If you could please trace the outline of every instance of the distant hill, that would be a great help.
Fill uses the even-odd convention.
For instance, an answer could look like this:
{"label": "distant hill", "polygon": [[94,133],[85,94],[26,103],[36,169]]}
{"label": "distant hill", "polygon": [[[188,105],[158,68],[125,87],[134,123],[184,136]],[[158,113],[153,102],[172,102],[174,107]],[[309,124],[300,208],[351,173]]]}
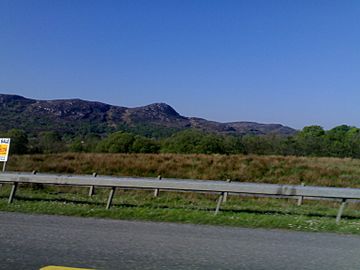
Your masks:
{"label": "distant hill", "polygon": [[236,134],[240,135],[249,134],[259,135],[266,134],[292,135],[296,133],[296,130],[279,124],[262,124],[251,122],[241,122],[221,123],[194,117],[186,117],[181,115],[170,106],[164,103],[156,103],[141,107],[131,108],[110,105],[105,103],[88,101],[77,99],[51,100],[40,100],[30,99],[16,95],[12,95],[0,94],[0,109],[1,107],[0,120],[1,124],[0,131],[5,131],[14,128],[19,128],[33,134],[38,132],[52,130],[72,135],[92,133],[103,134],[117,130],[133,130],[150,135],[157,130],[161,130],[163,133],[176,131],[191,128],[195,128],[208,132],[214,132],[222,134]]}

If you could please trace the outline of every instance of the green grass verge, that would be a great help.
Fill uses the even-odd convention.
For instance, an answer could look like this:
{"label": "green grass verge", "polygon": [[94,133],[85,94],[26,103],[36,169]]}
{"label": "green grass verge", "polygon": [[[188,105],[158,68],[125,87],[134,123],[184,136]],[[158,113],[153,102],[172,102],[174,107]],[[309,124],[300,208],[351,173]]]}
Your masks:
{"label": "green grass verge", "polygon": [[97,189],[95,195],[91,198],[87,196],[88,189],[84,188],[54,187],[36,188],[20,185],[13,203],[8,205],[7,201],[10,190],[9,185],[4,185],[0,190],[0,211],[7,211],[31,213],[65,215],[74,216],[107,218],[129,220],[140,220],[219,225],[236,226],[256,228],[277,228],[304,231],[349,233],[360,235],[360,206],[356,204],[349,204],[346,209],[339,225],[335,224],[335,217],[339,206],[339,202],[317,201],[306,200],[302,206],[296,206],[296,200],[290,199],[255,198],[249,197],[230,196],[227,202],[222,205],[220,213],[214,217],[217,196],[210,194],[198,194],[169,192],[161,191],[158,198],[153,197],[153,191],[118,190],[115,195],[111,209],[107,210],[105,208],[108,193],[108,189]]}

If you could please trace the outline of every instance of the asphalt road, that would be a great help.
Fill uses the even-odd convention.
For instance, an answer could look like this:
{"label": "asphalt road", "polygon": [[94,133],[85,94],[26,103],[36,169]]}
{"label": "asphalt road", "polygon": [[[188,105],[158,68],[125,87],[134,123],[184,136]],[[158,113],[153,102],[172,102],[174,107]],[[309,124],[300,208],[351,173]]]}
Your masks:
{"label": "asphalt road", "polygon": [[293,232],[278,230],[267,230],[165,223],[139,222],[56,216],[20,214],[0,212],[0,269],[36,269],[48,265],[55,265],[101,269],[338,269],[360,269],[360,237],[347,235]]}

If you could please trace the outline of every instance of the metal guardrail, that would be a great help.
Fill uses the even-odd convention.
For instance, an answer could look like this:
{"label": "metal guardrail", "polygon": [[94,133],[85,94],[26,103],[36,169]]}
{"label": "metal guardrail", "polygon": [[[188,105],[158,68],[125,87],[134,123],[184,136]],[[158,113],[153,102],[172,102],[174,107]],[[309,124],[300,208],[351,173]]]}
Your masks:
{"label": "metal guardrail", "polygon": [[13,184],[9,198],[9,204],[13,201],[17,189],[18,183],[32,183],[56,185],[90,186],[90,190],[89,195],[93,194],[94,186],[107,187],[111,188],[106,208],[110,208],[116,188],[153,189],[155,189],[155,196],[157,196],[160,190],[186,191],[199,192],[211,192],[220,194],[216,207],[215,214],[219,212],[221,204],[229,193],[260,195],[291,196],[301,199],[305,197],[319,198],[340,199],[341,203],[335,222],[339,223],[346,204],[347,200],[352,199],[360,199],[360,189],[349,188],[320,187],[297,185],[262,184],[224,181],[202,180],[179,179],[143,178],[119,177],[99,176],[93,173],[93,176],[77,175],[65,175],[26,173],[0,173],[0,182]]}

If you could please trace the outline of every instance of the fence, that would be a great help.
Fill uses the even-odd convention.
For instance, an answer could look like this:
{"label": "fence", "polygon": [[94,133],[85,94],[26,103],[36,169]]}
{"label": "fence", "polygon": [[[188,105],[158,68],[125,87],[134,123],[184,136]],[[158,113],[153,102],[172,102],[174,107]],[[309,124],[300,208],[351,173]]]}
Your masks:
{"label": "fence", "polygon": [[16,192],[19,183],[33,183],[55,185],[87,186],[91,188],[89,194],[90,196],[93,192],[94,187],[110,187],[110,192],[106,207],[108,210],[110,208],[116,188],[150,189],[154,189],[157,197],[159,190],[202,192],[218,193],[219,197],[215,211],[215,215],[219,212],[221,205],[228,194],[243,194],[262,195],[287,196],[298,198],[300,202],[303,197],[337,199],[342,201],[336,217],[336,222],[339,223],[346,204],[349,199],[360,200],[360,189],[348,188],[320,187],[299,185],[299,186],[292,185],[262,184],[226,181],[202,180],[178,179],[144,178],[120,177],[98,176],[96,173],[91,176],[79,175],[64,175],[25,173],[0,173],[0,182],[5,183],[10,183],[12,186],[8,202],[11,203],[14,199]]}

